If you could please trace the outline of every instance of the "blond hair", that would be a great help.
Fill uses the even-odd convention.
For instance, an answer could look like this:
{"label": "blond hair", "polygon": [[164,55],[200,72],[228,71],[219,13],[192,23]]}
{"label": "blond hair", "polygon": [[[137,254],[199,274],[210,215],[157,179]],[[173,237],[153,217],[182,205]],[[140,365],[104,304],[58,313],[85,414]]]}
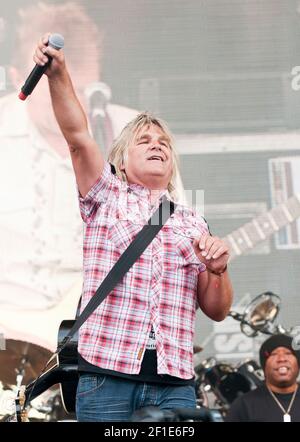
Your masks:
{"label": "blond hair", "polygon": [[128,157],[128,152],[129,146],[133,144],[137,139],[142,129],[154,125],[160,128],[166,137],[172,153],[172,174],[167,189],[172,200],[179,203],[183,198],[183,188],[179,170],[179,162],[178,155],[175,149],[172,135],[166,123],[161,119],[156,117],[148,112],[142,112],[134,119],[127,124],[119,135],[114,141],[108,157],[108,161],[115,166],[117,176],[123,181],[128,181],[125,172],[121,168],[123,164],[126,164]]}

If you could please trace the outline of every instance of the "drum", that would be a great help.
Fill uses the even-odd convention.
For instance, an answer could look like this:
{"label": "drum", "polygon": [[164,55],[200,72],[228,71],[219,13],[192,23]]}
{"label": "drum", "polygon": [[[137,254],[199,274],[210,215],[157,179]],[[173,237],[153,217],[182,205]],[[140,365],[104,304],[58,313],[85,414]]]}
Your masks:
{"label": "drum", "polygon": [[264,381],[264,373],[260,366],[258,365],[256,361],[252,360],[249,359],[237,366],[237,371],[244,376],[250,381],[251,385],[251,389],[254,389],[261,385]]}
{"label": "drum", "polygon": [[232,403],[236,398],[245,393],[251,390],[252,385],[248,377],[243,374],[238,372],[232,365],[223,363],[219,363],[214,366],[207,369],[204,378],[206,383],[210,385],[212,390],[215,394],[218,399],[224,404],[228,405]]}
{"label": "drum", "polygon": [[194,368],[197,376],[196,383],[196,394],[197,400],[200,406],[211,406],[211,397],[206,393],[213,393],[214,401],[213,406],[217,404],[226,411],[234,400],[245,393],[258,387],[264,380],[264,376],[263,372],[257,363],[253,360],[248,360],[236,366],[228,363],[222,363],[213,358],[208,358]]}

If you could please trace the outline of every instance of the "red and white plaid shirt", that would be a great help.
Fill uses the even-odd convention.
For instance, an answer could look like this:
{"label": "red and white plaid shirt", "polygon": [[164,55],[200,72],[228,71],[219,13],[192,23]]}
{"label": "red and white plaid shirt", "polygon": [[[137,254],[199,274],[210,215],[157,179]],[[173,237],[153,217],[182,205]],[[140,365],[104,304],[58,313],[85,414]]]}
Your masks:
{"label": "red and white plaid shirt", "polygon": [[[193,347],[198,272],[207,269],[197,258],[192,247],[192,238],[207,232],[207,226],[203,218],[197,216],[191,209],[178,205],[175,211],[142,255],[128,272],[123,279],[81,327],[79,334],[79,351],[82,357],[95,366],[128,374],[138,374],[152,325],[155,333],[158,369],[158,374],[166,374],[188,380],[194,376],[193,361]],[[109,271],[158,206],[150,208],[150,190],[139,185],[127,185],[111,172],[110,164],[106,163],[102,175],[84,198],[79,195],[81,214],[86,224],[83,249],[84,259],[84,279],[82,305],[82,310],[91,298]]]}

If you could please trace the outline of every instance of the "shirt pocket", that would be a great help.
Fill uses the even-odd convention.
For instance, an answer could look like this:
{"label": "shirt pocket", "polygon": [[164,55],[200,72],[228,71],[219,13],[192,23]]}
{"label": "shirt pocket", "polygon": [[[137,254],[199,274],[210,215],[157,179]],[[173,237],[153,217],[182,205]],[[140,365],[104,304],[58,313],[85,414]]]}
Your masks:
{"label": "shirt pocket", "polygon": [[108,227],[108,239],[113,245],[115,249],[118,254],[122,254],[130,244],[143,227],[145,225],[138,220],[134,222],[128,219],[129,220],[118,220],[113,224]]}
{"label": "shirt pocket", "polygon": [[181,261],[187,265],[199,265],[200,262],[196,255],[194,251],[193,244],[194,239],[200,236],[200,232],[194,226],[188,225],[175,226],[177,225],[171,227],[172,232],[172,236],[174,243],[175,249],[175,253]]}

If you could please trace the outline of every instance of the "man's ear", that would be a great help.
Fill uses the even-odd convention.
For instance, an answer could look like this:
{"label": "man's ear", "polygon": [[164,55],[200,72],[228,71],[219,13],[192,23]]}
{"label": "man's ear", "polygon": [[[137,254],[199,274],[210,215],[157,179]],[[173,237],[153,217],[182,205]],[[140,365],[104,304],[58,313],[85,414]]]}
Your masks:
{"label": "man's ear", "polygon": [[9,76],[11,83],[14,87],[17,90],[21,88],[24,82],[24,79],[17,68],[13,66],[11,66],[8,68]]}

